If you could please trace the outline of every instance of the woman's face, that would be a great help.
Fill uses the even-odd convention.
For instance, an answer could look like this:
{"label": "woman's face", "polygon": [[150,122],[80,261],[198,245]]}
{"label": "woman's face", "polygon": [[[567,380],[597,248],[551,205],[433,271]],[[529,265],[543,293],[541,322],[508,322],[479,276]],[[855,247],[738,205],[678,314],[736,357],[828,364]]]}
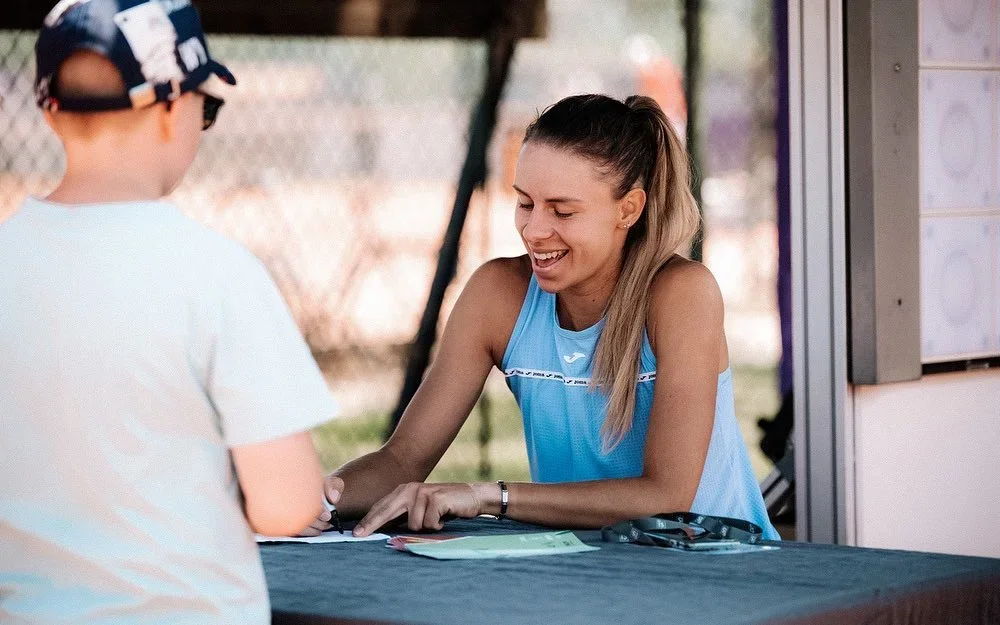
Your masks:
{"label": "woman's face", "polygon": [[515,224],[531,260],[533,271],[541,288],[554,293],[573,287],[616,278],[627,232],[622,226],[638,215],[628,204],[630,195],[620,200],[615,198],[612,184],[591,161],[574,153],[538,142],[528,142],[521,149],[515,175],[514,188],[518,196]]}

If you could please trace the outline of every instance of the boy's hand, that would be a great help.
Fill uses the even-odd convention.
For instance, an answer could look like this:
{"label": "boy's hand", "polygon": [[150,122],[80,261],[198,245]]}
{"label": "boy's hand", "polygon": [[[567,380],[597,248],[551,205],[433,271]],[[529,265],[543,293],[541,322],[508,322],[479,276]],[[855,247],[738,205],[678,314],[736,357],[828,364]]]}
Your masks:
{"label": "boy's hand", "polygon": [[[310,525],[299,533],[299,536],[307,537],[312,536],[318,536],[323,532],[332,528],[332,516],[330,511],[324,505],[324,509],[320,514]],[[344,488],[344,483],[342,479],[331,474],[324,479],[324,496],[329,503],[336,504],[339,500]]]}

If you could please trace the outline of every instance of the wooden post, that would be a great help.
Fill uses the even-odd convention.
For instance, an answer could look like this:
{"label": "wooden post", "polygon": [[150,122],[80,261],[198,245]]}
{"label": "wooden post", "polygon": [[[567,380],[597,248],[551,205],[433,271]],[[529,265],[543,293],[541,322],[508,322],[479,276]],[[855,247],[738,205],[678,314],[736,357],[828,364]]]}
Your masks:
{"label": "wooden post", "polygon": [[[692,171],[692,192],[702,216],[703,215],[701,187],[703,167],[700,143],[700,133],[698,125],[700,120],[701,100],[700,96],[702,72],[701,33],[701,0],[684,0],[685,62],[685,93],[687,100],[687,117],[686,140]],[[702,258],[702,246],[705,230],[703,225],[692,243],[691,255],[692,259],[700,262]]]}
{"label": "wooden post", "polygon": [[484,184],[486,177],[486,152],[496,124],[497,109],[516,44],[518,31],[513,15],[509,14],[488,37],[487,75],[482,96],[471,121],[467,156],[461,174],[450,220],[444,238],[430,292],[417,334],[411,346],[403,385],[397,405],[391,416],[386,438],[394,431],[403,413],[419,386],[430,360],[430,353],[437,336],[437,328],[444,295],[456,272],[461,235],[473,191]]}

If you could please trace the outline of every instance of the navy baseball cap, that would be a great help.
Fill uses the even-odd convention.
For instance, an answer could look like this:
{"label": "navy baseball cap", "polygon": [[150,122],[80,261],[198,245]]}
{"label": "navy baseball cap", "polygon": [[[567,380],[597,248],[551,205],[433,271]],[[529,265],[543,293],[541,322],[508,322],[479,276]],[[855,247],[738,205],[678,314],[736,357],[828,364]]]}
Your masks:
{"label": "navy baseball cap", "polygon": [[[37,75],[35,84],[37,104],[44,109],[91,112],[140,108],[159,102],[171,101],[183,94],[197,89],[214,76],[231,85],[237,84],[233,73],[209,56],[198,13],[190,0],[60,0],[46,17],[36,44]],[[94,98],[62,98],[57,91],[57,74],[61,66],[74,52],[88,50],[108,58],[119,71],[126,87],[126,94],[116,97]]]}

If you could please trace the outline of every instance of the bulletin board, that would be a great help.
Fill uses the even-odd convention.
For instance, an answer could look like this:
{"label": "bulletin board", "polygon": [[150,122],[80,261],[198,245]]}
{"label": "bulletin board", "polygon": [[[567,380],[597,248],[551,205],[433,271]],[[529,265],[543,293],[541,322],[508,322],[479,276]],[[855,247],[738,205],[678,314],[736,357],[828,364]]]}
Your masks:
{"label": "bulletin board", "polygon": [[919,379],[929,373],[1000,366],[1000,0],[871,0],[845,4],[845,49],[849,378],[853,384],[877,384]]}
{"label": "bulletin board", "polygon": [[920,121],[920,234],[921,360],[927,364],[1000,356],[1000,3],[996,0],[921,0],[919,85]]}

